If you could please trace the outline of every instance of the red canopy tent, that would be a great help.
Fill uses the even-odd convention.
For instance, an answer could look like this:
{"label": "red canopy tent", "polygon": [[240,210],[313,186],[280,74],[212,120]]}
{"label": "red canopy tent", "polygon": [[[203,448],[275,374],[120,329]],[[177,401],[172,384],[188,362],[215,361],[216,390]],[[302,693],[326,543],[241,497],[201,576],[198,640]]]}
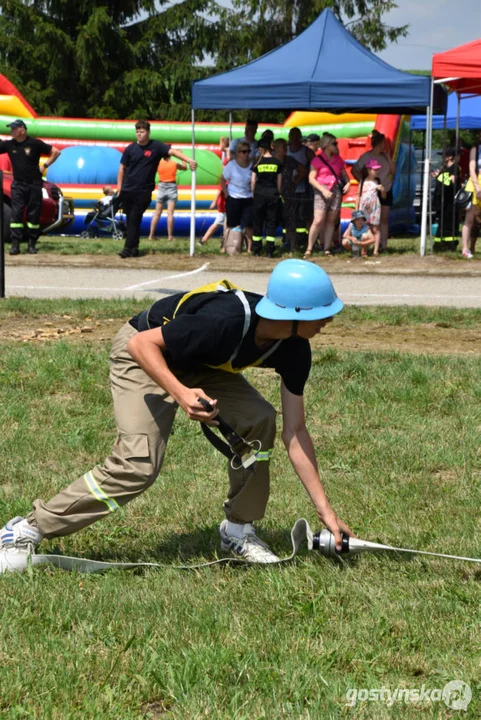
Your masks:
{"label": "red canopy tent", "polygon": [[432,76],[434,79],[443,80],[443,83],[449,85],[452,89],[462,93],[481,94],[481,38],[445,52],[435,54],[433,57],[432,68]]}
{"label": "red canopy tent", "polygon": [[[459,134],[459,120],[461,95],[481,95],[481,38],[447,51],[433,55],[432,68],[432,99],[434,84],[442,84],[449,87],[456,92],[458,99],[458,110],[456,128],[456,147],[458,146]],[[430,164],[432,145],[432,124],[433,102],[431,98],[431,104],[427,114],[426,155],[424,174],[420,247],[421,256],[426,253],[426,245],[428,208],[428,195]]]}

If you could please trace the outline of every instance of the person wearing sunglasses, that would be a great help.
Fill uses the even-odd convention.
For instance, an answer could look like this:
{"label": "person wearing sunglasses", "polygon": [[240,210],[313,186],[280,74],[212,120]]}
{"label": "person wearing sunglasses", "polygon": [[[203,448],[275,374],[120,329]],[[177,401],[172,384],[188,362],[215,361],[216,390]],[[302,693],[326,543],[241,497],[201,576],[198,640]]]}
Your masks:
{"label": "person wearing sunglasses", "polygon": [[343,196],[349,190],[350,182],[345,167],[344,161],[339,154],[337,137],[325,131],[320,141],[321,153],[312,160],[309,175],[309,181],[314,189],[314,219],[309,232],[308,247],[303,259],[307,259],[311,256],[314,245],[324,224],[324,251],[326,255],[331,255],[331,248],[334,231],[338,218]]}
{"label": "person wearing sunglasses", "polygon": [[226,227],[240,232],[244,231],[247,242],[247,251],[251,253],[252,243],[252,234],[253,216],[252,212],[253,198],[251,183],[251,172],[250,149],[248,142],[240,141],[237,146],[235,159],[229,161],[224,168],[221,180],[222,189],[226,197]]}

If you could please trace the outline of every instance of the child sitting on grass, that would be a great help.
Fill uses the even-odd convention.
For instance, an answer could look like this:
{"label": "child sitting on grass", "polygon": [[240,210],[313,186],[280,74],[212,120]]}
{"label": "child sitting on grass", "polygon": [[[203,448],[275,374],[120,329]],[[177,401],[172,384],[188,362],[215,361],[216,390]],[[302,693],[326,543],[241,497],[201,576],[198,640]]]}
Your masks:
{"label": "child sitting on grass", "polygon": [[342,245],[344,249],[351,252],[353,256],[359,256],[359,254],[364,257],[368,255],[368,247],[374,244],[374,240],[373,235],[367,223],[366,217],[363,212],[359,210],[355,210],[352,214],[351,222],[343,235]]}

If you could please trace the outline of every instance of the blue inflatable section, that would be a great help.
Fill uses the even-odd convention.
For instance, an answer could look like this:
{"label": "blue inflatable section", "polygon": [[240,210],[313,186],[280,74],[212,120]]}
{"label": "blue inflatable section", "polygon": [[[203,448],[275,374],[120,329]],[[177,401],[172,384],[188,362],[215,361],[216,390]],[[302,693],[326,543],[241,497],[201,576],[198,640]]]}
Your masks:
{"label": "blue inflatable section", "polygon": [[[414,208],[392,208],[390,215],[390,228],[394,227],[398,232],[407,233],[415,231]],[[174,236],[179,237],[190,237],[190,213],[174,212]],[[195,231],[197,237],[201,237],[215,220],[216,212],[197,212],[196,216]],[[67,235],[78,235],[86,229],[85,218],[88,210],[77,210],[75,214],[74,223],[65,230]],[[158,224],[156,235],[160,237],[167,236],[167,214],[164,212]],[[141,227],[141,236],[149,236],[152,213],[147,213],[143,217]],[[349,223],[348,219],[341,219],[341,230],[343,234]],[[279,239],[282,235],[282,229],[278,228],[275,234]],[[125,215],[120,214],[116,216],[117,220],[125,220]],[[220,235],[221,229],[219,228],[215,235]]]}
{"label": "blue inflatable section", "polygon": [[121,155],[120,151],[111,147],[73,146],[63,150],[59,158],[48,170],[47,178],[49,182],[61,185],[66,183],[71,184],[94,185],[116,184]]}

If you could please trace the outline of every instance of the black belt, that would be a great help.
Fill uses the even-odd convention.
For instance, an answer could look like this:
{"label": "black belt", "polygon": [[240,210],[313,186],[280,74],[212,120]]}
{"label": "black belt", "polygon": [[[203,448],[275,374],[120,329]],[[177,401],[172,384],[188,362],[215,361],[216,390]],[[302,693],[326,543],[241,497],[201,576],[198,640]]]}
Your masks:
{"label": "black belt", "polygon": [[[206,423],[201,423],[202,431],[211,444],[226,457],[230,460],[231,466],[234,469],[244,468],[254,472],[257,459],[257,454],[261,448],[261,444],[258,440],[254,442],[257,446],[247,441],[231,426],[218,415],[215,419],[218,425],[219,432],[225,437],[226,442],[220,439],[211,429]],[[198,402],[210,413],[214,410],[213,406],[203,398],[198,398]]]}

